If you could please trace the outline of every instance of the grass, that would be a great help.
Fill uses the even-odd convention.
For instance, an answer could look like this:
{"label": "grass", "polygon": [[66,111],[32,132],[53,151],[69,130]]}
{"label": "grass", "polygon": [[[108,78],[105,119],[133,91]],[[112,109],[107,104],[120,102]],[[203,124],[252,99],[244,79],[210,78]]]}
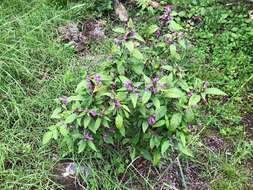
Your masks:
{"label": "grass", "polygon": [[[128,165],[124,156],[127,152],[123,151],[110,153],[107,159],[103,158],[98,159],[91,154],[86,154],[81,159],[78,155],[64,156],[64,151],[56,145],[42,147],[41,139],[46,128],[52,121],[48,118],[55,105],[55,99],[61,95],[69,95],[75,87],[84,66],[89,64],[88,60],[76,58],[72,48],[59,42],[56,33],[57,26],[61,25],[69,20],[76,20],[86,17],[91,17],[90,10],[94,3],[86,3],[82,1],[78,3],[71,3],[61,7],[45,0],[38,1],[34,0],[30,2],[22,0],[3,0],[0,4],[0,97],[0,189],[57,189],[61,187],[51,180],[51,169],[57,161],[64,159],[73,159],[92,167],[92,175],[87,181],[89,189],[135,189],[137,183],[140,188],[148,188],[152,189],[157,182],[139,173],[133,165]],[[206,3],[188,5],[187,9],[190,14],[201,16],[203,20],[200,24],[195,24],[187,36],[194,46],[179,64],[186,68],[192,77],[199,77],[209,81],[210,85],[218,86],[230,95],[228,100],[223,103],[220,99],[212,100],[202,111],[204,116],[198,120],[204,128],[191,146],[196,156],[191,162],[202,169],[201,175],[205,177],[214,189],[252,189],[252,169],[247,164],[252,161],[252,140],[247,137],[245,127],[241,121],[244,113],[252,113],[253,100],[252,95],[253,80],[252,73],[253,68],[251,51],[252,43],[252,21],[248,21],[248,6],[243,3],[235,4],[230,6],[212,1],[206,1]],[[204,145],[202,140],[206,137],[214,134],[223,139],[227,148],[217,152]],[[118,173],[125,173],[129,179],[122,181],[118,178]],[[98,48],[104,44],[94,47],[94,52],[100,53],[106,50]],[[180,156],[182,167],[186,166],[189,161]],[[202,14],[201,10],[205,10]]]}

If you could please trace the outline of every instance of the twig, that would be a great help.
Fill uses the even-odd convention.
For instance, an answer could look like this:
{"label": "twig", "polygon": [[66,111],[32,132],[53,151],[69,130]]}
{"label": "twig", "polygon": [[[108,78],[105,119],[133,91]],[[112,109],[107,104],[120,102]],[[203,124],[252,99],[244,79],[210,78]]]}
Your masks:
{"label": "twig", "polygon": [[163,183],[163,186],[162,185],[161,190],[162,190],[163,187],[164,186],[168,187],[174,190],[180,190],[178,189],[177,188],[166,183]]}
{"label": "twig", "polygon": [[179,167],[181,176],[182,178],[182,182],[185,190],[187,190],[187,187],[185,179],[181,165],[178,157],[176,159]]}
{"label": "twig", "polygon": [[[126,173],[130,167],[130,165],[131,167],[133,163],[139,158],[141,157],[139,156],[137,157],[131,161],[125,170],[125,171],[120,181],[119,186],[120,187],[121,183],[122,185],[123,180],[125,177]],[[114,187],[114,189],[115,189],[115,188]]]}

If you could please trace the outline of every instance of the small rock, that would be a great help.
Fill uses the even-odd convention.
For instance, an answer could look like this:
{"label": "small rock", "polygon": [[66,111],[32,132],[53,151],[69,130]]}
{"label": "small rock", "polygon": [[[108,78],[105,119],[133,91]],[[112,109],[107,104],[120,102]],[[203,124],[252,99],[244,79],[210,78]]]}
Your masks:
{"label": "small rock", "polygon": [[[253,20],[253,10],[250,10],[249,13],[249,17],[252,22]],[[253,1],[252,0],[252,2],[253,2]]]}
{"label": "small rock", "polygon": [[79,165],[75,163],[70,161],[64,161],[66,162],[61,162],[56,164],[53,170],[53,174],[54,174],[52,178],[55,182],[60,184],[64,186],[66,188],[64,189],[73,190],[81,190],[83,185],[79,182],[79,176],[82,172],[82,178],[83,176],[86,178],[90,175],[91,171],[87,166],[77,166]]}
{"label": "small rock", "polygon": [[128,20],[128,14],[126,9],[122,3],[120,2],[118,1],[120,0],[115,0],[115,12],[116,14],[122,22],[127,22]]}

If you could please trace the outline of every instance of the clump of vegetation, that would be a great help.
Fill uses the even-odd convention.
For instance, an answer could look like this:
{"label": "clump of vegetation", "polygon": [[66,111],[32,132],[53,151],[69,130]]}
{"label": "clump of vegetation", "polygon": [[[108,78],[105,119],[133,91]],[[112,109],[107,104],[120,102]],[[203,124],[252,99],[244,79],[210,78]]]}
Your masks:
{"label": "clump of vegetation", "polygon": [[[148,0],[120,1],[127,8],[129,17],[133,18],[134,25],[119,22],[114,10],[113,0],[45,0],[35,1],[13,0],[1,0],[0,5],[1,14],[0,59],[0,180],[0,189],[62,189],[61,185],[69,182],[63,175],[67,169],[75,170],[78,174],[69,178],[74,187],[78,183],[88,189],[228,189],[252,189],[253,163],[253,120],[252,113],[253,99],[252,89],[253,85],[252,42],[252,5],[249,1],[185,0],[176,0],[152,1]],[[84,44],[88,51],[80,57],[76,52],[72,43],[59,42],[56,29],[69,23],[83,23],[100,20],[107,24],[103,25],[106,38],[100,41],[91,40]],[[146,104],[142,103],[146,83],[144,79],[148,77],[152,86],[157,72],[159,80],[166,76],[173,76],[172,84],[182,92],[183,96],[178,98],[165,97],[167,88],[161,89],[156,93],[151,92],[151,96]],[[203,98],[197,103],[198,107],[191,107],[195,117],[191,123],[185,120],[190,98],[206,91],[203,84],[221,89],[229,95],[221,97],[206,97],[207,103]],[[181,124],[174,129],[165,125],[153,128],[161,120],[166,120],[165,116],[159,119],[156,110],[155,99],[159,99],[160,107],[167,107],[168,123],[171,127],[172,115],[179,113],[182,117]],[[154,153],[161,151],[166,134],[171,145],[165,152],[158,167],[153,167],[151,162],[139,157],[145,148],[154,162]],[[100,118],[102,123],[103,106],[108,110],[110,119],[109,127],[99,127],[95,135],[90,128],[79,125],[79,119],[83,125],[84,119],[89,117],[91,126]],[[105,96],[100,100],[108,100],[108,104],[102,101],[101,105],[97,100],[101,86],[111,90],[111,83],[116,83],[113,96]],[[139,94],[134,108],[131,96],[135,91],[126,89],[122,76],[126,77],[134,89],[141,83],[137,90]],[[84,107],[87,112],[74,112],[79,105],[84,103],[89,98],[97,105]],[[125,133],[125,138],[116,126],[115,119],[118,114],[122,116]],[[179,85],[181,80],[186,81],[191,91],[198,82],[201,88],[189,93]],[[186,141],[186,147],[190,147],[192,153],[187,149],[186,153],[195,157],[185,157],[180,148],[184,137]],[[48,146],[41,146],[42,137],[46,132],[48,136],[44,141],[56,139]],[[89,82],[94,88],[92,96],[88,97],[86,87]],[[157,122],[149,126],[144,133],[139,123]],[[75,113],[78,118],[66,125],[66,118]],[[164,10],[165,3],[174,3],[170,13]],[[53,114],[54,119],[48,117],[57,106],[60,114]],[[134,51],[139,51],[144,59],[134,58]],[[141,69],[128,64],[136,62],[142,65]],[[134,157],[134,147],[136,159],[129,163],[129,154]],[[82,89],[73,92],[80,81]],[[161,138],[159,146],[151,139]],[[145,107],[146,116],[142,115],[140,107]],[[133,138],[138,135],[139,142],[135,144]],[[59,98],[58,104],[54,99],[60,95],[66,95]],[[121,73],[121,63],[127,70]],[[58,182],[53,176],[61,177],[62,181]],[[101,63],[101,59],[109,55],[108,59]],[[172,66],[169,70],[163,69],[166,65]],[[84,25],[78,32],[88,28]],[[76,100],[80,96],[86,96],[80,100]],[[141,70],[145,75],[135,72]],[[91,147],[96,148],[97,152],[92,151]],[[121,98],[120,94],[124,94],[125,99]],[[109,112],[110,106],[115,108]],[[48,128],[53,122],[55,126]],[[108,75],[113,81],[107,80]],[[131,113],[124,108],[126,105]],[[129,122],[136,123],[134,127]],[[96,79],[101,80],[98,85]]]}
{"label": "clump of vegetation", "polygon": [[[60,120],[57,124],[49,127],[49,131],[44,136],[44,145],[52,139],[58,140],[58,131],[64,136],[63,141],[68,147],[71,152],[82,152],[88,147],[95,151],[105,143],[111,144],[120,143],[130,147],[130,154],[132,159],[140,155],[147,159],[152,161],[154,165],[158,164],[162,155],[175,147],[180,151],[188,156],[192,156],[191,152],[186,146],[194,120],[194,111],[201,103],[205,102],[208,95],[226,95],[220,89],[208,87],[208,82],[197,79],[193,81],[186,81],[184,73],[180,68],[169,63],[168,55],[173,58],[180,59],[177,49],[187,47],[183,37],[182,28],[171,15],[172,11],[172,5],[167,5],[159,18],[159,25],[150,25],[141,35],[134,28],[133,22],[130,20],[127,28],[115,28],[114,30],[119,36],[115,39],[115,43],[112,47],[111,56],[101,64],[95,73],[87,73],[84,78],[78,85],[74,94],[69,97],[61,97],[61,107],[56,108],[53,113],[52,118]],[[164,34],[168,28],[169,32]]]}

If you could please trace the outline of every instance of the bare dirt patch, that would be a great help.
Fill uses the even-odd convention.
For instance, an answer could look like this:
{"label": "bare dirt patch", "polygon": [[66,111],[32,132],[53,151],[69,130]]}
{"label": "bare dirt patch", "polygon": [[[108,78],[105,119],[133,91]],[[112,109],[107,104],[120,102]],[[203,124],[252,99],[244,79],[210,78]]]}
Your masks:
{"label": "bare dirt patch", "polygon": [[[136,171],[141,177],[149,180],[155,182],[150,184],[155,184],[154,189],[157,190],[177,190],[184,189],[186,184],[188,190],[207,190],[211,189],[210,185],[205,177],[202,176],[201,173],[203,170],[202,168],[193,163],[181,163],[182,165],[181,167],[183,171],[183,178],[182,176],[178,162],[176,162],[165,164],[158,168],[153,167],[151,162],[145,160],[141,158],[136,160],[133,164]],[[184,181],[185,180],[185,185],[183,181]]]}
{"label": "bare dirt patch", "polygon": [[86,20],[88,21],[80,22],[70,22],[65,25],[58,28],[58,32],[61,40],[66,43],[73,45],[74,48],[77,54],[82,54],[87,51],[88,51],[88,44],[94,41],[99,40],[105,38],[104,28],[103,27],[105,23],[102,21],[90,20]]}
{"label": "bare dirt patch", "polygon": [[253,136],[253,113],[248,113],[244,115],[241,120],[245,127],[246,135],[248,138],[252,138]]}
{"label": "bare dirt patch", "polygon": [[224,149],[224,146],[225,144],[223,139],[217,136],[208,136],[210,137],[206,137],[203,139],[203,143],[213,151],[218,152],[216,151],[220,151]]}
{"label": "bare dirt patch", "polygon": [[[160,179],[159,184],[156,188],[159,189],[171,190],[174,189],[184,189],[186,185],[186,187],[190,190],[206,190],[211,189],[209,184],[206,178],[205,178],[201,175],[202,169],[200,168],[196,165],[192,163],[186,163],[182,165],[182,170],[183,174],[181,174],[179,166],[177,162],[172,164],[165,170],[167,170],[164,176]],[[183,177],[184,175],[184,179],[183,181]],[[184,185],[184,181],[185,179],[185,183]]]}

